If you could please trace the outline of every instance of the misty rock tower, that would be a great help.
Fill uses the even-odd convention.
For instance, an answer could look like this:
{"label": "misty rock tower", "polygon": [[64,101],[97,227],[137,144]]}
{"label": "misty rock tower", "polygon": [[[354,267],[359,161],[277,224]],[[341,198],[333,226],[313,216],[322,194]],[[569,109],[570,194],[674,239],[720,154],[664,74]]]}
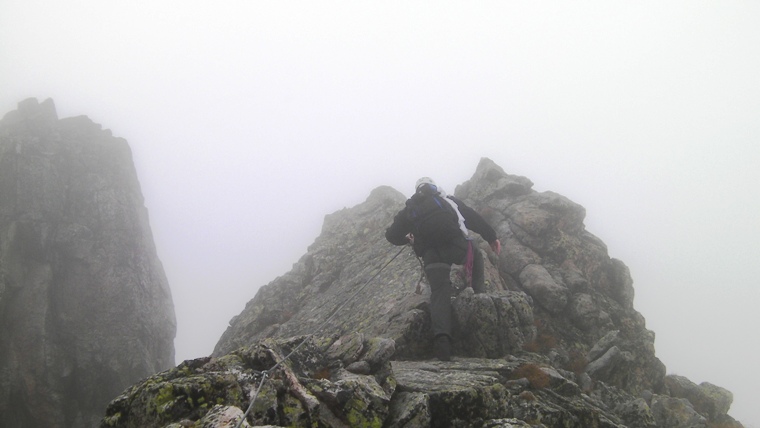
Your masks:
{"label": "misty rock tower", "polygon": [[52,100],[27,99],[0,121],[0,427],[84,427],[97,426],[107,403],[133,382],[173,365],[176,324],[170,289],[155,249],[147,214],[128,143],[84,116],[59,120]]}

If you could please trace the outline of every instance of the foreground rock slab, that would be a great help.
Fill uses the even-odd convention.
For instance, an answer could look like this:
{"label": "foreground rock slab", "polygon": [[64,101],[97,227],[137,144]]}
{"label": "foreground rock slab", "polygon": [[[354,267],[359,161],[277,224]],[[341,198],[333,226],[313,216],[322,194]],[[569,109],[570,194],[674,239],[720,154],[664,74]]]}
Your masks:
{"label": "foreground rock slab", "polygon": [[[637,396],[602,381],[591,381],[587,375],[553,367],[549,359],[539,354],[524,352],[498,359],[457,357],[447,362],[432,360],[393,360],[393,341],[356,333],[338,338],[304,336],[287,339],[265,339],[221,357],[211,357],[186,361],[175,368],[151,377],[129,389],[110,404],[101,426],[116,428],[156,427],[235,427],[247,408],[251,410],[242,426],[355,427],[577,427],[742,427],[725,413],[708,414],[684,398],[646,391]],[[722,408],[724,397],[720,395],[701,403],[712,411]]]}

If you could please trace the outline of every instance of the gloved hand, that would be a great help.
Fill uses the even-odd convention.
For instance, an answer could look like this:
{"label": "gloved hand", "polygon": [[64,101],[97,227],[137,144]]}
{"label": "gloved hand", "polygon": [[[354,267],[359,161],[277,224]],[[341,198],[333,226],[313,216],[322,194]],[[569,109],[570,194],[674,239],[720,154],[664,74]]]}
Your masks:
{"label": "gloved hand", "polygon": [[499,240],[498,239],[490,243],[490,246],[493,251],[498,255],[500,254],[501,249],[501,245]]}

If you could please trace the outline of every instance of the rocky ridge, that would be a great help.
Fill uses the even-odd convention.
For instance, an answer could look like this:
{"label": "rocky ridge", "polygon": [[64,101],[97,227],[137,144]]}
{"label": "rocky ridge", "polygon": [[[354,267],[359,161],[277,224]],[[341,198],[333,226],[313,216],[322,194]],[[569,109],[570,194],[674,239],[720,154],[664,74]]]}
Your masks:
{"label": "rocky ridge", "polygon": [[59,120],[52,100],[27,99],[0,121],[0,427],[97,427],[108,402],[132,384],[145,377],[174,366],[174,338],[176,326],[170,290],[155,248],[130,150],[126,142],[83,116]]}
{"label": "rocky ridge", "polygon": [[[405,249],[389,246],[382,233],[407,198],[388,186],[375,189],[364,203],[326,216],[321,234],[289,272],[261,288],[239,316],[235,316],[210,357],[187,361],[131,387],[109,405],[102,427],[234,427],[251,402],[251,409],[243,426],[398,427],[742,427],[727,414],[733,397],[729,391],[708,383],[697,385],[682,377],[669,375],[654,353],[654,333],[646,328],[644,319],[634,308],[633,280],[625,263],[609,257],[604,242],[584,229],[585,209],[555,192],[535,192],[529,179],[508,174],[491,161],[483,158],[471,179],[457,187],[455,194],[481,213],[495,228],[504,248],[498,257],[479,238],[477,242],[486,259],[487,294],[475,295],[468,288],[458,292],[452,304],[456,323],[453,362],[431,360],[428,307],[429,292],[412,293],[421,273],[419,262]],[[462,288],[456,269],[452,274],[455,284]]]}

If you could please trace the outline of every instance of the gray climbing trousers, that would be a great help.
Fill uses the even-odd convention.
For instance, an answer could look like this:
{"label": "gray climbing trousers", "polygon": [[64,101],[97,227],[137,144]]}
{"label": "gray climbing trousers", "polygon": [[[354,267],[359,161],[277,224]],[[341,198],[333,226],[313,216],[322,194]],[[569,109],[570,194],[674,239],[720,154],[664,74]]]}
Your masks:
{"label": "gray climbing trousers", "polygon": [[431,329],[434,337],[441,335],[447,335],[451,339],[452,325],[451,300],[451,285],[450,278],[451,264],[462,263],[467,253],[467,242],[463,237],[445,245],[427,249],[422,256],[426,274],[431,287],[430,311],[431,315]]}

